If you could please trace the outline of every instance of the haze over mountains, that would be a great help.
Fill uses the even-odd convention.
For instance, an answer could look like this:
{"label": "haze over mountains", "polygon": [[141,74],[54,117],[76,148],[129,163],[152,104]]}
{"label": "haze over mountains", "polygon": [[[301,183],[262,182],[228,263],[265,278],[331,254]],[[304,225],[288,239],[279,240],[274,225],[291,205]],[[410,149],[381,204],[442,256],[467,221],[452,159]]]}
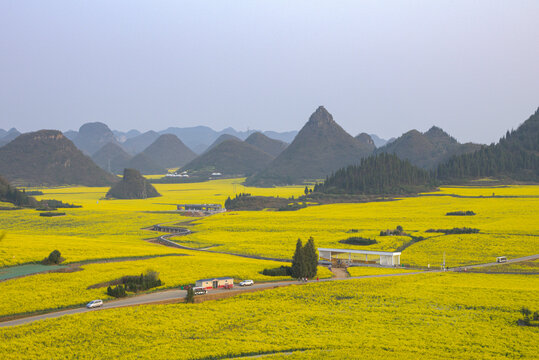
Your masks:
{"label": "haze over mountains", "polygon": [[[17,184],[34,184],[61,185],[65,184],[98,185],[109,184],[117,179],[110,173],[121,174],[125,168],[133,168],[143,174],[166,174],[169,169],[177,169],[206,178],[216,171],[225,177],[236,176],[248,176],[246,184],[257,186],[271,186],[323,179],[342,167],[359,164],[362,159],[375,154],[388,153],[426,170],[435,171],[434,178],[455,179],[502,175],[509,178],[534,181],[539,178],[536,167],[539,137],[537,112],[516,131],[510,132],[495,145],[487,146],[469,143],[463,145],[436,125],[423,133],[413,129],[377,149],[376,143],[384,140],[363,132],[354,138],[338,125],[326,109],[320,106],[312,115],[290,145],[259,132],[251,132],[244,140],[229,133],[219,133],[205,127],[187,128],[169,128],[184,135],[204,133],[214,139],[203,153],[199,156],[176,135],[151,131],[141,134],[135,130],[124,133],[111,131],[106,124],[97,122],[85,124],[76,132],[69,132],[72,142],[58,131],[48,130],[19,135],[16,129],[0,130],[0,141],[9,137],[17,137],[0,148],[0,174]],[[201,143],[199,138],[188,141]],[[247,133],[235,132],[243,137]],[[93,157],[84,156],[81,151]]]}

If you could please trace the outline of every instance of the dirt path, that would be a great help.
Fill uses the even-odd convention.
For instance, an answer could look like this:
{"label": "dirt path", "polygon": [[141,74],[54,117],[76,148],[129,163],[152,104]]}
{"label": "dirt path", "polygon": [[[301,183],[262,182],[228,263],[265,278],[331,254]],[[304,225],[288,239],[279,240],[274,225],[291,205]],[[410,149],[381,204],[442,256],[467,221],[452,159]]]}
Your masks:
{"label": "dirt path", "polygon": [[350,276],[348,272],[345,268],[337,268],[333,267],[330,269],[333,274],[333,278],[336,279],[344,279],[350,277]]}

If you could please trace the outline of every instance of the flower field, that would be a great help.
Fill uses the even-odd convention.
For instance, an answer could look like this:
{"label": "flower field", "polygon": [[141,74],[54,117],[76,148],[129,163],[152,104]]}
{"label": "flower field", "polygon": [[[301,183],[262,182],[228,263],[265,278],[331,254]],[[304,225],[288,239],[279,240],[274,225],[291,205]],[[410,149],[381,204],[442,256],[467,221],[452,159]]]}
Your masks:
{"label": "flower field", "polygon": [[[404,198],[398,201],[376,202],[357,204],[339,204],[310,207],[292,212],[231,212],[197,220],[193,229],[197,232],[186,238],[175,238],[180,243],[185,240],[197,243],[201,246],[221,245],[216,249],[233,253],[243,253],[286,258],[293,250],[298,237],[305,239],[312,235],[319,247],[347,248],[351,246],[338,242],[351,236],[358,236],[375,239],[379,243],[366,246],[352,246],[356,249],[393,251],[412,239],[406,236],[379,236],[380,230],[393,229],[400,224],[408,234],[428,238],[405,248],[400,260],[406,264],[426,266],[430,264],[440,265],[445,251],[447,266],[455,266],[493,261],[497,256],[505,255],[511,258],[539,253],[539,186],[517,187],[515,197],[475,198],[465,198],[446,196],[432,196]],[[426,233],[428,229],[449,229],[467,227],[481,229],[479,234],[445,235],[437,233]],[[475,212],[476,216],[446,216],[447,211],[470,210]],[[459,188],[456,190],[480,193],[491,189],[477,188],[469,189]],[[508,192],[513,188],[502,188]],[[358,231],[350,234],[351,229]],[[517,196],[525,193],[525,197]]]}
{"label": "flower field", "polygon": [[54,358],[122,358],[219,359],[255,354],[274,354],[271,359],[289,358],[298,359],[324,358],[329,359],[505,359],[510,358],[537,359],[538,328],[516,326],[520,307],[539,308],[539,278],[531,276],[437,273],[401,277],[366,279],[292,286],[255,293],[246,294],[224,300],[190,305],[152,305],[92,312],[42,321],[29,325],[0,329],[0,351],[5,359],[38,358],[54,353]]}
{"label": "flower field", "polygon": [[[270,277],[259,274],[263,269],[282,266],[281,262],[258,260],[227,255],[182,251],[186,256],[169,256],[143,260],[88,264],[82,266],[82,270],[73,272],[41,274],[0,282],[0,316],[58,308],[86,303],[92,298],[112,299],[106,293],[106,287],[95,289],[86,289],[92,285],[113,280],[126,275],[138,275],[149,269],[159,272],[164,285],[160,288],[178,287],[185,284],[192,284],[197,280],[203,278],[229,276],[235,278],[238,282],[248,278],[257,281],[272,281],[286,279],[290,277]],[[330,272],[325,268],[320,267],[319,272],[321,277],[330,277]]]}

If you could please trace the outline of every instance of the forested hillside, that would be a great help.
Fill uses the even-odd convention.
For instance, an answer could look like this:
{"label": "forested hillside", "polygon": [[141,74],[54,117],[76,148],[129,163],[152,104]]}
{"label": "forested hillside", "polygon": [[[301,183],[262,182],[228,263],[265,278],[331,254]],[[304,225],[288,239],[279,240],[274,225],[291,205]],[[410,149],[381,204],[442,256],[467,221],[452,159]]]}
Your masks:
{"label": "forested hillside", "polygon": [[445,182],[456,182],[472,178],[492,177],[507,178],[520,181],[539,181],[539,109],[516,130],[508,132],[497,144],[484,147],[476,152],[453,157],[446,162],[439,165],[435,172],[436,177]]}
{"label": "forested hillside", "polygon": [[363,194],[367,195],[376,194],[388,194],[392,195],[414,193],[425,191],[435,188],[434,180],[427,171],[414,166],[408,161],[399,159],[395,154],[384,154],[375,155],[362,159],[359,165],[352,165],[338,170],[326,179],[324,183],[315,185],[314,192],[330,193]]}

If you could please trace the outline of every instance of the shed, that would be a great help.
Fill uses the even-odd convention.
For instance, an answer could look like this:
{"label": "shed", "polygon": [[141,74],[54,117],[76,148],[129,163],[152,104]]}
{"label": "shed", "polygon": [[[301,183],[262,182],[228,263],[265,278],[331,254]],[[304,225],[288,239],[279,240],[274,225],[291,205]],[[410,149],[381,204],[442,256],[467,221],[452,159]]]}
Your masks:
{"label": "shed", "polygon": [[231,277],[218,277],[220,278],[215,278],[201,279],[196,281],[196,287],[201,287],[207,289],[214,289],[227,287],[233,286],[235,280]]}

